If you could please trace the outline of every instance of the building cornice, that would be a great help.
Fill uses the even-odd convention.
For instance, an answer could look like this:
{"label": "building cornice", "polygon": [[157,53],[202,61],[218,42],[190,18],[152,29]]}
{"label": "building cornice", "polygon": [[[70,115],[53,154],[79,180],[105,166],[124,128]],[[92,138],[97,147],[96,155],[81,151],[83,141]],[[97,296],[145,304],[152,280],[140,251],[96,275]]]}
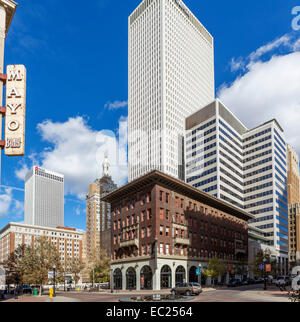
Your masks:
{"label": "building cornice", "polygon": [[6,11],[6,36],[8,32],[8,31],[15,13],[16,9],[18,5],[15,1],[11,0],[0,0],[0,5],[4,7]]}
{"label": "building cornice", "polygon": [[10,222],[10,223],[5,226],[1,231],[0,229],[0,235],[12,227],[19,227],[31,229],[46,230],[57,232],[63,233],[61,232],[72,234],[76,234],[83,235],[84,233],[83,231],[79,231],[75,228],[72,229],[76,229],[74,232],[74,230],[70,230],[71,228],[66,227],[60,228],[56,228],[39,226],[27,225],[28,224]]}
{"label": "building cornice", "polygon": [[161,172],[157,170],[155,170],[133,181],[113,192],[102,198],[103,201],[111,203],[115,201],[121,200],[127,197],[131,194],[139,191],[145,189],[146,186],[158,184],[166,187],[171,190],[175,191],[175,192],[188,195],[191,198],[207,205],[243,220],[247,221],[255,218],[255,216],[222,200],[212,196],[186,183]]}

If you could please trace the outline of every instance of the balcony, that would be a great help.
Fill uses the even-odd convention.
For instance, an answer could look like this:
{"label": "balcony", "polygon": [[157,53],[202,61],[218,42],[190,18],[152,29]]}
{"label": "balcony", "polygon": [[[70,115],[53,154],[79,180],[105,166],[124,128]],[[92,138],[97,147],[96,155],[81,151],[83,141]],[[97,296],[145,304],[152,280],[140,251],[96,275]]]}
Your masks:
{"label": "balcony", "polygon": [[246,250],[240,247],[236,248],[235,249],[235,254],[239,254],[238,253],[242,254],[246,254]]}
{"label": "balcony", "polygon": [[191,246],[191,240],[187,238],[183,238],[175,237],[174,240],[174,245],[178,245]]}
{"label": "balcony", "polygon": [[139,241],[136,237],[136,239],[128,240],[122,240],[120,243],[120,247],[122,248],[135,247],[139,248]]}
{"label": "balcony", "polygon": [[177,221],[173,219],[172,221],[173,227],[174,228],[182,229],[186,229],[188,226],[188,225],[187,221],[183,222],[177,222]]}

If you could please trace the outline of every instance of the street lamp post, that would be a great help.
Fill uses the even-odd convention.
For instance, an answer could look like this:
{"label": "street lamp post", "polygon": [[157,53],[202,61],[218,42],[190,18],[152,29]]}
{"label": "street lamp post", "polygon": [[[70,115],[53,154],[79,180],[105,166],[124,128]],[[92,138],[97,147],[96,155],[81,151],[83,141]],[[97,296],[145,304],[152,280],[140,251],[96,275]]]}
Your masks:
{"label": "street lamp post", "polygon": [[267,262],[266,258],[263,259],[264,265],[264,290],[267,290],[267,286],[266,271],[266,260]]}
{"label": "street lamp post", "polygon": [[110,281],[111,293],[113,293],[114,286],[114,282],[113,269],[111,269],[111,277]]}
{"label": "street lamp post", "polygon": [[202,271],[202,265],[200,262],[199,267],[200,272],[199,277],[199,282],[201,288],[202,286],[202,275],[201,277]]}
{"label": "street lamp post", "polygon": [[94,267],[93,270],[93,275],[92,288],[94,288]]}
{"label": "street lamp post", "polygon": [[54,280],[54,288],[53,297],[56,297],[56,288],[55,290],[56,284],[56,265],[53,265]]}

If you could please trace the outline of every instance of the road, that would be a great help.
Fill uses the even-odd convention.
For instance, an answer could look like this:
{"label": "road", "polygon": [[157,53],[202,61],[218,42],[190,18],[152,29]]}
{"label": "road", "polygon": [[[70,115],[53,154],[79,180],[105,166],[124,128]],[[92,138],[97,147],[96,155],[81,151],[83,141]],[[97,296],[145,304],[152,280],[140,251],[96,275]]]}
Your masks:
{"label": "road", "polygon": [[[247,286],[235,288],[230,288],[210,289],[206,290],[199,296],[194,298],[191,302],[265,302],[289,302],[287,292],[282,292],[273,286],[266,291],[264,291],[262,285],[250,285],[252,286]],[[122,293],[114,294],[108,293],[91,293],[83,292],[79,293],[59,292],[56,298],[50,300],[48,296],[38,297],[40,296],[23,296],[18,299],[19,300],[13,299],[8,300],[4,302],[117,302],[121,299],[133,297],[142,294],[130,293],[126,294]]]}

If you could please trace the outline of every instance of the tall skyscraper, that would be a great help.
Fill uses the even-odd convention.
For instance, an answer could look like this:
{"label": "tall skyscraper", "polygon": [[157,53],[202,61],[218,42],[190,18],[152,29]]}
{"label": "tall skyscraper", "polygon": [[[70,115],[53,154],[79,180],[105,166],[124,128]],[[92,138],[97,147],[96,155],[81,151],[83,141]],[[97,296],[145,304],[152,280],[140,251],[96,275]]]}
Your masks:
{"label": "tall skyscraper", "polygon": [[159,170],[176,178],[184,179],[184,150],[185,118],[213,100],[215,96],[214,79],[214,41],[210,34],[181,0],[144,0],[129,17],[129,82],[128,125],[129,145],[128,149],[129,161],[129,182],[155,169]]}
{"label": "tall skyscraper", "polygon": [[55,228],[64,226],[64,176],[54,172],[37,167],[33,167],[26,176],[25,181],[25,224],[30,225]]}
{"label": "tall skyscraper", "polygon": [[287,178],[288,176],[288,203],[291,204],[295,204],[300,202],[300,183],[299,162],[299,158],[292,146],[288,145],[287,148],[287,155],[288,173]]}
{"label": "tall skyscraper", "polygon": [[103,174],[101,179],[98,179],[90,185],[89,193],[86,198],[86,248],[87,256],[93,255],[99,258],[99,257],[103,251],[109,256],[111,251],[111,213],[110,204],[102,201],[102,198],[111,192],[117,189],[116,185],[113,181],[109,173],[110,165],[106,157],[103,163]]}
{"label": "tall skyscraper", "polygon": [[251,225],[263,230],[276,249],[280,267],[286,272],[289,247],[288,234],[287,165],[287,146],[282,129],[276,120],[271,120],[249,131],[218,99],[186,119],[186,124],[187,133],[186,138],[186,179],[189,184],[239,207],[256,216]]}

